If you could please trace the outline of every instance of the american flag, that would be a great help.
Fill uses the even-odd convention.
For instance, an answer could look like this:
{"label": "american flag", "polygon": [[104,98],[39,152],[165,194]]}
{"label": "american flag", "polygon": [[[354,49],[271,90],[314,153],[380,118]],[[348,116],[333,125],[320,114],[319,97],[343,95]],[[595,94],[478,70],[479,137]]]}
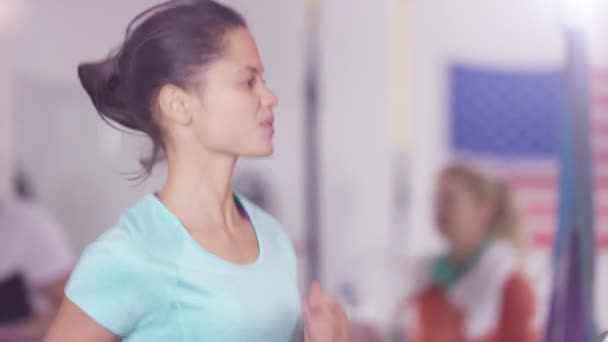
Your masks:
{"label": "american flag", "polygon": [[[520,208],[524,215],[524,227],[535,248],[550,249],[553,244],[557,226],[559,171],[559,117],[564,107],[565,89],[564,71],[560,69],[548,70],[511,70],[484,68],[477,66],[455,65],[450,71],[449,146],[454,155],[475,161],[492,170],[511,184]],[[596,240],[599,248],[608,250],[608,68],[595,68],[590,71],[591,135],[595,183],[595,208],[597,236]]]}

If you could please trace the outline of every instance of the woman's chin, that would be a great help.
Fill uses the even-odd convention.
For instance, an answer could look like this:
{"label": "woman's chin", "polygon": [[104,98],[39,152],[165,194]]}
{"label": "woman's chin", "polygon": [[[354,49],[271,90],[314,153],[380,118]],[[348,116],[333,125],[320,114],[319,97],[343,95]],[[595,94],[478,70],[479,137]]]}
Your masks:
{"label": "woman's chin", "polygon": [[249,150],[244,152],[240,154],[241,157],[250,158],[263,158],[272,156],[274,152],[274,147],[272,143],[266,146],[261,146],[258,148]]}

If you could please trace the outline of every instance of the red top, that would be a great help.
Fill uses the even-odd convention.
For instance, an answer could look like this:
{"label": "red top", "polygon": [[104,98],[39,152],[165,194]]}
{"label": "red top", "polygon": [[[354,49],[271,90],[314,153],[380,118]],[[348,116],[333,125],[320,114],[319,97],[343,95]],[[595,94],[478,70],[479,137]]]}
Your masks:
{"label": "red top", "polygon": [[[531,288],[525,278],[518,271],[508,279],[502,292],[503,296],[500,321],[496,326],[495,331],[474,342],[535,342],[540,340],[532,325],[535,308],[535,303]],[[450,302],[444,289],[436,285],[425,290],[415,299],[419,312],[417,327],[411,341],[416,342],[468,342],[464,333],[464,312]]]}

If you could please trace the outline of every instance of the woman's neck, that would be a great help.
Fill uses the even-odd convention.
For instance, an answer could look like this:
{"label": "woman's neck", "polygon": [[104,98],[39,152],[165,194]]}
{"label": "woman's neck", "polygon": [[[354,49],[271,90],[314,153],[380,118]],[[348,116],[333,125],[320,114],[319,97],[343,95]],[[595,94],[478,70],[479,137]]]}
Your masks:
{"label": "woman's neck", "polygon": [[205,158],[199,158],[197,162],[192,160],[191,156],[182,157],[178,155],[168,156],[169,169],[167,182],[159,193],[159,198],[184,224],[190,230],[204,230],[210,227],[221,227],[227,229],[234,228],[240,216],[233,199],[232,178],[237,158],[218,154],[206,153]]}
{"label": "woman's neck", "polygon": [[485,244],[485,239],[476,241],[457,245],[452,245],[450,249],[450,256],[453,260],[456,265],[461,268],[465,268],[473,260],[477,257],[483,248]]}

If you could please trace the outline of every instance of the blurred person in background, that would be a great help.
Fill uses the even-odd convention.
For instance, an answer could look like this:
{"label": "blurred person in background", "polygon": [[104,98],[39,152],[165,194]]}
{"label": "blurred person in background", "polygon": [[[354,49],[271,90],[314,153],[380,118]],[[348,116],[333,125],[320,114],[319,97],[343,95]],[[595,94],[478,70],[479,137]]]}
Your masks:
{"label": "blurred person in background", "polygon": [[63,297],[63,289],[73,265],[73,257],[62,228],[48,212],[33,203],[31,197],[31,186],[23,172],[16,172],[15,196],[7,196],[0,198],[0,341],[28,341],[41,339],[47,331]]}
{"label": "blurred person in background", "polygon": [[533,322],[535,312],[535,300],[530,286],[520,269],[522,242],[517,214],[507,185],[497,182],[472,166],[460,163],[447,166],[439,175],[436,199],[436,223],[447,242],[448,252],[432,262],[426,278],[427,282],[416,295],[411,303],[414,307],[414,320],[406,335],[413,342],[458,342],[463,341],[496,342],[529,342],[538,341]]}
{"label": "blurred person in background", "polygon": [[73,264],[73,258],[62,228],[48,212],[31,202],[31,190],[24,173],[14,171],[12,140],[11,74],[10,61],[11,42],[19,20],[21,9],[18,1],[2,0],[0,4],[0,341],[32,341],[40,339],[46,332],[63,296],[63,288]]}
{"label": "blurred person in background", "polygon": [[[124,341],[259,341],[288,342],[293,338],[301,316],[300,294],[297,285],[296,255],[285,231],[273,217],[233,190],[232,180],[235,166],[239,157],[266,157],[273,153],[274,117],[273,110],[278,101],[263,79],[264,69],[256,43],[243,17],[231,8],[211,0],[167,1],[151,8],[136,17],[128,27],[125,40],[116,52],[100,62],[81,64],[77,71],[82,84],[100,115],[107,121],[147,134],[153,144],[152,155],[142,163],[147,175],[155,164],[166,157],[169,175],[161,191],[147,195],[127,211],[118,224],[87,247],[67,285],[65,299],[45,341],[49,342]],[[307,342],[347,342],[348,323],[341,307],[315,284],[303,306],[304,335]]]}

